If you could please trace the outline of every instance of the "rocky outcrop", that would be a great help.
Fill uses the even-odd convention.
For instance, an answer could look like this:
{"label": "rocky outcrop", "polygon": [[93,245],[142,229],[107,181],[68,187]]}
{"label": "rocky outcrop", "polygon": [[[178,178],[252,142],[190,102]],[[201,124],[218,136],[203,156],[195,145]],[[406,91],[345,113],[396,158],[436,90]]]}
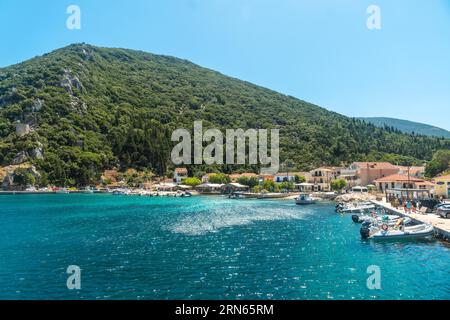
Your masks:
{"label": "rocky outcrop", "polygon": [[11,164],[14,165],[18,165],[27,162],[29,160],[29,156],[27,152],[26,151],[22,151],[18,153],[17,153],[13,159]]}
{"label": "rocky outcrop", "polygon": [[43,159],[44,157],[44,152],[42,147],[37,147],[33,149],[32,149],[29,154],[32,159]]}
{"label": "rocky outcrop", "polygon": [[358,193],[354,192],[356,193],[349,193],[340,195],[335,198],[335,201],[338,202],[344,202],[365,201],[376,200],[376,196],[368,193]]}
{"label": "rocky outcrop", "polygon": [[[13,171],[11,170],[7,172],[7,173],[3,179],[1,186],[2,189],[6,191],[16,190],[25,190],[23,189],[30,187],[34,187],[31,185],[18,185],[15,181],[16,176],[20,175],[22,173],[17,173],[18,168],[17,168]],[[34,166],[29,166],[31,167],[26,168],[26,174],[30,174],[34,177],[35,181],[39,181],[41,177],[41,175]]]}
{"label": "rocky outcrop", "polygon": [[34,112],[39,112],[42,108],[44,105],[44,101],[38,98],[34,101],[32,106],[31,107],[31,111]]}
{"label": "rocky outcrop", "polygon": [[34,176],[35,179],[37,180],[41,178],[41,175],[37,170],[35,166],[30,166],[27,170],[27,172]]}
{"label": "rocky outcrop", "polygon": [[81,82],[78,77],[78,76],[72,74],[71,70],[69,69],[64,69],[64,71],[61,82],[60,81],[60,86],[66,89],[67,92],[71,95],[73,95],[73,88],[75,88],[81,91],[83,90],[83,86]]}
{"label": "rocky outcrop", "polygon": [[14,177],[12,173],[8,173],[4,178],[2,182],[1,188],[6,191],[9,190],[11,190],[13,187],[14,181]]}

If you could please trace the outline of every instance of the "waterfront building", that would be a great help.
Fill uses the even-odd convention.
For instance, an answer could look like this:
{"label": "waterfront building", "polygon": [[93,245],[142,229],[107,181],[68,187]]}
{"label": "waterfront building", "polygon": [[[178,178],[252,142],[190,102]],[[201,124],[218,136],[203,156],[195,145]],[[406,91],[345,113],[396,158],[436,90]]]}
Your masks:
{"label": "waterfront building", "polygon": [[399,170],[399,172],[397,173],[404,175],[408,175],[412,177],[419,178],[423,178],[425,173],[425,166],[397,166]]}
{"label": "waterfront building", "polygon": [[442,198],[450,199],[450,174],[444,176],[436,177],[434,178],[435,186],[435,195],[439,197],[444,197]]}
{"label": "waterfront building", "polygon": [[231,182],[231,183],[226,184],[221,187],[222,192],[228,194],[241,191],[248,191],[249,189],[249,187],[245,185],[238,183]]}
{"label": "waterfront building", "polygon": [[177,183],[181,183],[184,179],[188,178],[188,170],[185,168],[176,168],[174,172],[173,182]]}
{"label": "waterfront building", "polygon": [[312,183],[314,185],[313,187],[313,191],[330,191],[331,189],[330,182],[336,178],[334,170],[331,168],[325,167],[321,167],[310,171],[311,178],[306,182]]}
{"label": "waterfront building", "polygon": [[362,186],[366,186],[374,183],[375,180],[395,174],[398,174],[400,170],[399,167],[388,162],[354,162],[347,168],[341,171],[340,178],[347,180],[349,186],[351,187],[359,185]]}
{"label": "waterfront building", "polygon": [[220,193],[222,188],[223,184],[204,183],[202,184],[197,186],[196,189],[200,192],[206,194],[211,194]]}
{"label": "waterfront building", "polygon": [[434,183],[426,180],[405,175],[395,174],[378,179],[374,181],[378,191],[397,196],[400,198],[407,197],[412,198],[429,197],[434,191]]}

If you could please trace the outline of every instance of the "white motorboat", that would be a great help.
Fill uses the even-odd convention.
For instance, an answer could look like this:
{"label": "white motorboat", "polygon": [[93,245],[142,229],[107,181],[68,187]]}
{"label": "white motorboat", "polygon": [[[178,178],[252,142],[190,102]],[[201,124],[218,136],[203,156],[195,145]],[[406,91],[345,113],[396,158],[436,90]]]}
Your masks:
{"label": "white motorboat", "polygon": [[369,202],[365,202],[363,203],[354,203],[349,205],[337,207],[336,211],[340,213],[362,213],[368,211],[375,210],[376,206]]}
{"label": "white motorboat", "polygon": [[394,224],[402,218],[405,224],[411,222],[411,219],[407,217],[403,218],[401,216],[395,215],[372,215],[362,214],[360,215],[352,215],[352,218],[353,222],[358,223],[370,222],[371,223],[380,223],[382,224],[383,222],[388,223]]}
{"label": "white motorboat", "polygon": [[93,189],[90,187],[86,187],[80,190],[82,192],[80,193],[92,194],[94,193],[94,189]]}
{"label": "white motorboat", "polygon": [[369,227],[362,227],[360,231],[361,237],[364,239],[397,239],[418,238],[425,237],[433,235],[434,231],[434,226],[427,224],[423,224],[407,227],[401,227],[397,228],[391,227],[384,223],[381,227],[378,225],[373,225]]}
{"label": "white motorboat", "polygon": [[315,198],[308,194],[302,193],[296,198],[295,199],[296,204],[298,205],[313,204],[317,202],[318,200],[318,198]]}

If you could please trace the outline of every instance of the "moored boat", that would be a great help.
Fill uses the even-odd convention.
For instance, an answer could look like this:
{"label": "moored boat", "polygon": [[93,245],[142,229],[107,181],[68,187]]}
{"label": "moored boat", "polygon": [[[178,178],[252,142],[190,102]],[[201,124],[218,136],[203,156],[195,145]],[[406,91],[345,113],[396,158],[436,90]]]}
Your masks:
{"label": "moored boat", "polygon": [[339,205],[336,207],[336,211],[340,213],[362,213],[368,211],[370,211],[376,209],[376,206],[369,202],[364,202],[362,203],[355,203],[348,205]]}
{"label": "moored boat", "polygon": [[296,198],[295,199],[296,204],[299,205],[313,204],[317,202],[318,200],[319,199],[315,198],[308,194],[304,193],[302,193]]}
{"label": "moored boat", "polygon": [[420,238],[427,237],[433,235],[434,231],[434,226],[427,224],[423,224],[407,227],[401,227],[397,228],[391,227],[384,223],[381,227],[377,225],[373,225],[369,227],[363,226],[360,231],[361,237],[364,239],[399,239],[416,238]]}
{"label": "moored boat", "polygon": [[390,222],[394,223],[401,219],[403,219],[409,222],[411,219],[407,217],[403,218],[401,216],[395,215],[384,215],[380,216],[372,213],[371,215],[364,214],[356,215],[352,215],[352,221],[356,223],[363,223],[368,221],[371,222],[376,222],[381,223],[386,222]]}

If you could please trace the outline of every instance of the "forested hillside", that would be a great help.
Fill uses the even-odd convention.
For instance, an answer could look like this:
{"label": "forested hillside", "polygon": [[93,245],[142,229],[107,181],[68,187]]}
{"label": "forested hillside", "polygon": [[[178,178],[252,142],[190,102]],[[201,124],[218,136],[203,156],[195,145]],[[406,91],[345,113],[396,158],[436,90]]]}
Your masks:
{"label": "forested hillside", "polygon": [[[170,139],[171,131],[179,127],[192,128],[194,120],[204,120],[204,127],[233,128],[280,128],[281,160],[291,158],[299,169],[306,169],[319,165],[335,165],[356,160],[390,157],[402,162],[428,160],[436,149],[450,149],[450,139],[403,134],[397,130],[385,129],[337,114],[303,101],[203,68],[185,60],[131,50],[101,48],[78,43],[16,65],[0,69],[0,163],[4,166],[28,161],[36,165],[42,176],[42,183],[53,183],[61,185],[89,184],[98,181],[102,171],[111,168],[149,170],[161,175],[171,168],[170,153],[173,145]],[[15,133],[15,124],[19,121],[30,126],[31,132],[20,137]],[[231,171],[237,168],[223,166],[222,171]]]}

